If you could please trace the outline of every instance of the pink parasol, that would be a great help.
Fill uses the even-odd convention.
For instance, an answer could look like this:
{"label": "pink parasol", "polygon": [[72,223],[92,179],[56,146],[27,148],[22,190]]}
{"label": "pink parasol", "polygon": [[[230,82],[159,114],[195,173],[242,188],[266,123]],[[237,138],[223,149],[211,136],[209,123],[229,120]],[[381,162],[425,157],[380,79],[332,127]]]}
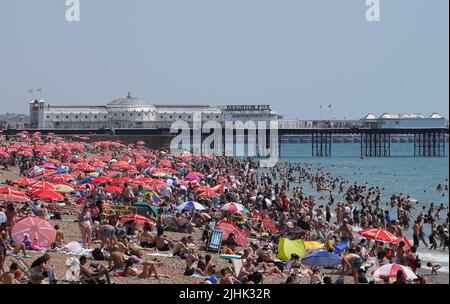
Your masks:
{"label": "pink parasol", "polygon": [[12,236],[13,240],[17,243],[23,242],[25,234],[28,234],[31,241],[33,241],[33,244],[39,247],[48,249],[55,240],[56,232],[51,223],[46,219],[41,217],[33,216],[27,216],[18,220],[15,224],[12,231]]}

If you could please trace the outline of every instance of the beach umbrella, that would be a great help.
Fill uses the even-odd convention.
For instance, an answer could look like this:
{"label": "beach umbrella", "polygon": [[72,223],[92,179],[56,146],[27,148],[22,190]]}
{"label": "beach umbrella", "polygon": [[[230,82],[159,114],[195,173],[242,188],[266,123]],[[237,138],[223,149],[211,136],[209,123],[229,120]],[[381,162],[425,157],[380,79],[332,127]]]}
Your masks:
{"label": "beach umbrella", "polygon": [[178,212],[179,211],[186,210],[204,210],[206,209],[204,206],[197,202],[191,201],[187,201],[189,202],[186,202],[177,207]]}
{"label": "beach umbrella", "polygon": [[11,187],[5,186],[7,187],[0,187],[0,201],[19,202],[27,202],[30,200],[27,195]]}
{"label": "beach umbrella", "polygon": [[26,234],[28,234],[30,239],[33,243],[35,245],[39,247],[48,249],[55,240],[56,232],[51,223],[46,219],[41,217],[33,216],[25,216],[17,221],[14,226],[12,232],[12,237],[14,241],[18,244],[23,242],[24,236]]}
{"label": "beach umbrella", "polygon": [[33,189],[30,191],[29,192],[33,198],[49,201],[62,201],[64,200],[64,196],[61,194],[55,191],[47,189]]}
{"label": "beach umbrella", "polygon": [[156,225],[156,223],[148,218],[138,214],[127,214],[129,215],[124,215],[120,217],[120,221],[124,223],[125,222],[132,220],[140,224],[143,224],[147,222],[151,223],[152,225]]}
{"label": "beach umbrella", "polygon": [[381,228],[372,228],[368,229],[362,230],[358,232],[363,237],[379,241],[381,241],[389,243],[396,243],[398,242],[398,238],[394,235],[386,230]]}
{"label": "beach umbrella", "polygon": [[399,238],[398,242],[401,243],[399,242],[404,241],[405,243],[404,250],[409,250],[413,244],[411,242],[406,236],[401,237],[403,238]]}
{"label": "beach umbrella", "polygon": [[302,260],[302,264],[308,266],[329,267],[333,267],[337,266],[341,264],[341,258],[338,256],[332,253],[323,251],[320,251],[312,253],[305,255]]}
{"label": "beach umbrella", "polygon": [[208,197],[212,198],[219,197],[220,195],[213,191],[208,191],[210,190],[206,191],[205,191],[197,195],[197,197],[201,198],[202,197]]}
{"label": "beach umbrella", "polygon": [[243,205],[238,203],[233,203],[227,203],[220,207],[220,210],[228,212],[233,212],[242,213],[246,210],[244,206]]}
{"label": "beach umbrella", "polygon": [[217,230],[219,230],[223,231],[223,239],[227,239],[232,232],[235,235],[236,241],[238,245],[244,247],[244,248],[249,246],[249,242],[246,237],[245,235],[233,222],[227,221],[222,220],[216,227]]}
{"label": "beach umbrella", "polygon": [[194,191],[199,192],[205,192],[207,191],[214,192],[214,189],[210,187],[204,185],[199,187]]}
{"label": "beach umbrella", "polygon": [[394,263],[390,263],[388,264],[380,265],[372,271],[371,270],[370,275],[377,278],[377,277],[385,279],[396,278],[398,270],[402,271],[407,280],[412,280],[417,279],[417,277],[410,267],[401,265]]}
{"label": "beach umbrella", "polygon": [[23,186],[29,186],[33,184],[37,183],[37,181],[33,179],[27,178],[20,178],[13,182],[14,185]]}
{"label": "beach umbrella", "polygon": [[113,186],[106,186],[104,189],[105,192],[111,194],[121,194],[123,189],[121,187]]}
{"label": "beach umbrella", "polygon": [[36,189],[41,189],[56,190],[56,187],[52,184],[46,181],[40,181],[36,183],[31,185],[31,188]]}
{"label": "beach umbrella", "polygon": [[93,184],[100,184],[109,183],[113,181],[113,178],[105,176],[101,176],[96,178],[89,183]]}
{"label": "beach umbrella", "polygon": [[54,175],[48,177],[47,179],[54,182],[57,181],[66,181],[74,179],[70,174],[62,173]]}
{"label": "beach umbrella", "polygon": [[56,191],[60,193],[70,193],[75,191],[75,189],[71,186],[70,186],[63,184],[58,184],[54,187],[56,187]]}

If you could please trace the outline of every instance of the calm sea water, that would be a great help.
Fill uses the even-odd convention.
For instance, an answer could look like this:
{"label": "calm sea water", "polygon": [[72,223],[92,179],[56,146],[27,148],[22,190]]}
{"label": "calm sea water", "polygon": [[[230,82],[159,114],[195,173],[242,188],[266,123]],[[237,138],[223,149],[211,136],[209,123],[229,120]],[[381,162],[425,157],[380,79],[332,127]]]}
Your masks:
{"label": "calm sea water", "polygon": [[[370,158],[360,159],[360,144],[332,144],[332,157],[326,158],[312,158],[311,144],[282,144],[280,161],[307,163],[318,169],[321,168],[335,177],[342,177],[350,183],[367,184],[371,186],[377,186],[386,188],[382,196],[383,202],[387,202],[392,194],[400,194],[409,195],[418,201],[416,212],[413,216],[417,215],[422,206],[427,206],[431,203],[449,205],[449,193],[436,191],[437,184],[448,185],[449,171],[448,146],[446,152],[447,157],[431,158],[417,158],[413,156],[413,144],[391,144],[391,157],[385,158]],[[442,271],[448,273],[449,261],[448,251],[430,251],[422,247],[419,251],[420,258],[426,262],[430,261],[439,263],[443,266]],[[318,195],[315,190],[305,184],[303,186],[307,192]],[[442,212],[440,216],[445,218],[446,213]],[[429,225],[426,225],[426,232],[429,232]],[[396,212],[392,210],[391,214],[395,217]],[[407,231],[407,235],[411,236],[411,231]],[[337,200],[341,198],[335,193]]]}

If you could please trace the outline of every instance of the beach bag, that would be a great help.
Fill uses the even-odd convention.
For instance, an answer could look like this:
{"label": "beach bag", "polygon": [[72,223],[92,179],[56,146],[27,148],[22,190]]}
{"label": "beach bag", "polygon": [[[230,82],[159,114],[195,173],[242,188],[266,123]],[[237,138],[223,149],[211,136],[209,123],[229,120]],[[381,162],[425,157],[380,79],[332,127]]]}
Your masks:
{"label": "beach bag", "polygon": [[92,257],[95,259],[93,260],[101,261],[105,259],[103,252],[98,248],[95,248],[92,252]]}

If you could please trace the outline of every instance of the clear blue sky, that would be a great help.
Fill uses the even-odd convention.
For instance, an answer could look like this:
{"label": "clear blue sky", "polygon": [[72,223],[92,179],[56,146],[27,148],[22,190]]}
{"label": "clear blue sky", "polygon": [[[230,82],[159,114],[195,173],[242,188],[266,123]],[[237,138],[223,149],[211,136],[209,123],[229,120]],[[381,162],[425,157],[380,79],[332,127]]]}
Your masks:
{"label": "clear blue sky", "polygon": [[198,103],[203,104],[272,104],[274,109],[289,118],[319,118],[319,104],[324,104],[324,117],[330,117],[326,105],[333,104],[335,117],[359,118],[369,112],[422,112],[426,114],[436,111],[448,117],[449,83],[449,0],[381,0],[381,23],[368,23],[365,18],[365,0],[81,0],[81,23],[68,23],[65,19],[65,0],[2,0],[0,5],[0,112],[28,112],[27,89],[43,87],[44,98],[52,104],[104,104],[113,99],[124,96],[130,91],[136,96],[160,104]]}

